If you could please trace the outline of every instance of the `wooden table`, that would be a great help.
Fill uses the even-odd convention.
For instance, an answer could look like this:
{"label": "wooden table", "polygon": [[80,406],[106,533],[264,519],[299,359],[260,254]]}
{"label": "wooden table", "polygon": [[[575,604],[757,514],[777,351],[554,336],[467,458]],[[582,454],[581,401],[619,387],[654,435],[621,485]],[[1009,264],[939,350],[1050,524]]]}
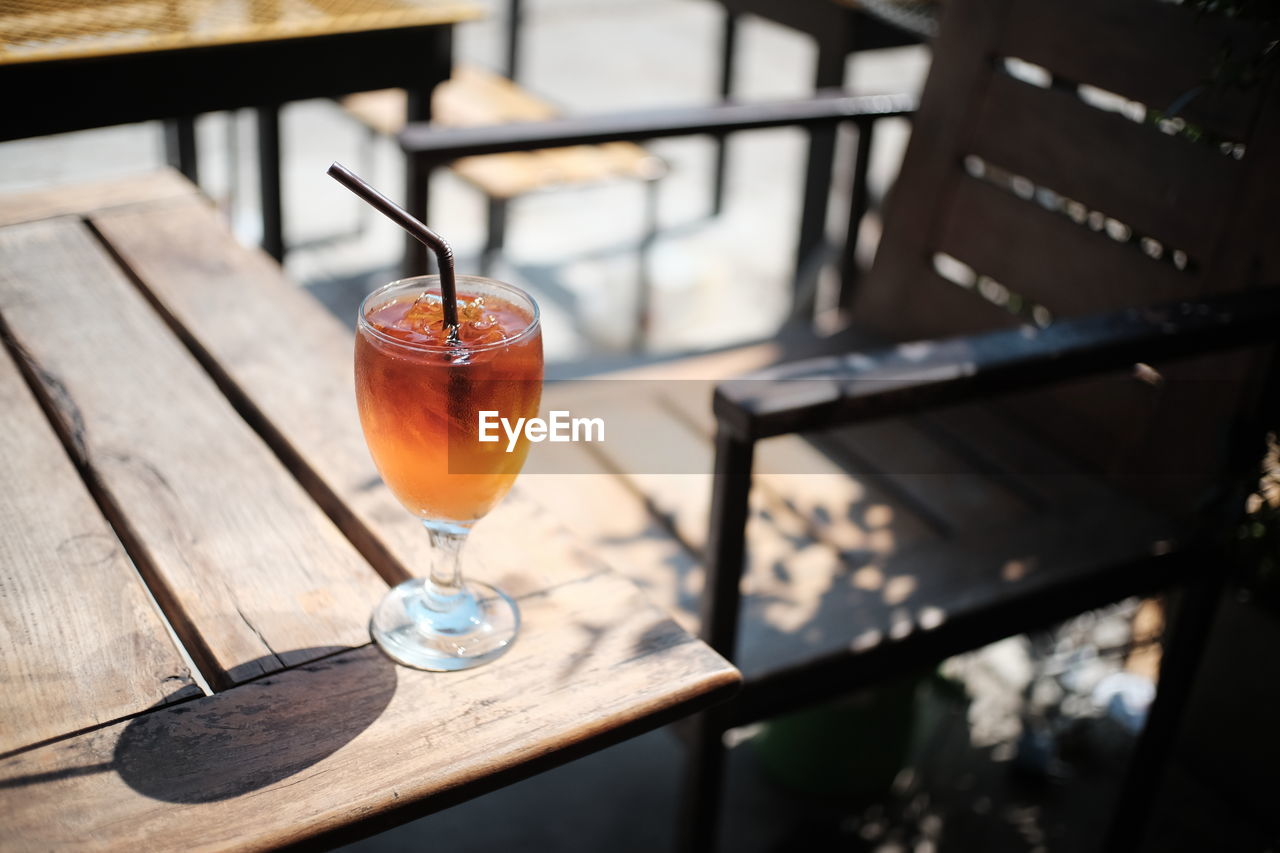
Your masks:
{"label": "wooden table", "polygon": [[29,849],[64,847],[224,849],[263,848],[301,841],[333,843],[446,807],[711,705],[737,689],[739,672],[679,627],[549,516],[543,499],[520,487],[481,525],[470,543],[487,576],[518,597],[525,622],[509,654],[478,670],[438,675],[395,666],[370,644],[365,623],[385,587],[426,564],[428,543],[419,526],[382,487],[363,444],[353,401],[352,333],[260,253],[240,249],[193,186],[171,171],[143,178],[0,199],[0,404],[5,426],[0,432],[0,655],[0,848]]}
{"label": "wooden table", "polygon": [[193,2],[166,0],[14,0],[0,5],[0,87],[6,103],[0,141],[153,119],[170,119],[170,162],[196,180],[194,117],[199,113],[252,107],[257,109],[264,248],[278,259],[284,250],[279,167],[279,106],[285,102],[385,88],[403,88],[410,92],[410,115],[416,121],[430,118],[430,90],[450,75],[452,24],[480,17],[482,9],[471,0],[311,0],[293,5],[272,0],[202,0]]}

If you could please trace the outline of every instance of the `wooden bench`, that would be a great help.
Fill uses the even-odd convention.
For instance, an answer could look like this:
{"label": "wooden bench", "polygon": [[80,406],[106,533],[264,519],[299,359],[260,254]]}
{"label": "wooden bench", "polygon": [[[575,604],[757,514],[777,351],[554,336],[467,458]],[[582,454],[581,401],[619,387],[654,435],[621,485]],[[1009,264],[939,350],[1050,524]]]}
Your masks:
{"label": "wooden bench", "polygon": [[[638,180],[648,192],[645,231],[640,242],[639,293],[635,336],[637,344],[642,343],[647,330],[648,281],[642,256],[656,235],[656,183],[668,171],[664,162],[633,142],[595,144],[459,158],[451,164],[455,174],[485,195],[488,201],[488,234],[478,268],[486,276],[504,243],[507,205],[512,199],[531,193],[561,187],[594,185],[619,180]],[[432,99],[432,123],[446,128],[477,127],[515,122],[540,122],[558,117],[559,110],[499,74],[472,65],[456,66],[452,77],[435,89]],[[342,99],[343,109],[372,131],[395,139],[406,124],[406,96],[403,90],[389,89],[356,94]]]}

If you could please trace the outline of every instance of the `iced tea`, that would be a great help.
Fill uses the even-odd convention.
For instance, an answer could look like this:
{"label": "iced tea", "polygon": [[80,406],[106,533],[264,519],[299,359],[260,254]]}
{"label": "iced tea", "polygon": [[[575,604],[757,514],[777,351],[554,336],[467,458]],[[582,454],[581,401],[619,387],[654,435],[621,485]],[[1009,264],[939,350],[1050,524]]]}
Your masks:
{"label": "iced tea", "polygon": [[543,369],[542,342],[536,307],[519,291],[485,279],[460,276],[458,280],[459,333],[456,342],[447,338],[438,288],[424,292],[421,283],[394,283],[367,298],[360,319],[355,362],[357,402],[367,444],[384,481],[404,506],[422,518],[468,524],[482,517],[508,492],[528,453],[528,441],[522,437],[510,453],[506,442],[478,442],[478,412],[491,409],[512,420],[537,416]]}

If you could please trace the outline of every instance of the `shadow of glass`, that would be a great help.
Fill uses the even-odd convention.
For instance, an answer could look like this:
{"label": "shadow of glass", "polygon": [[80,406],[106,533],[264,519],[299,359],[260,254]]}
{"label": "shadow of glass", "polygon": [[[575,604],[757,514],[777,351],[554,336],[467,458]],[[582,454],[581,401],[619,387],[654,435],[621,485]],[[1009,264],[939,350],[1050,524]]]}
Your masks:
{"label": "shadow of glass", "polygon": [[[112,763],[101,768],[114,770],[136,791],[154,799],[176,803],[198,803],[224,800],[258,790],[311,767],[353,740],[382,714],[396,691],[396,665],[381,655],[355,653],[330,657],[220,693],[142,715],[128,723],[117,742]],[[303,649],[309,657],[348,650],[339,648]],[[297,670],[319,677],[297,678]]]}

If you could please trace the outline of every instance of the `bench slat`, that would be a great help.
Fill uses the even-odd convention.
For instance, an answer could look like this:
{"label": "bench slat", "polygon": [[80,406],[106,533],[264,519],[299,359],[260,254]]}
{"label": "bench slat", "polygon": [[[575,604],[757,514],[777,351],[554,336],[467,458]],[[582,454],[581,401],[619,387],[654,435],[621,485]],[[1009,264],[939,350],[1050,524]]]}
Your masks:
{"label": "bench slat", "polygon": [[1229,49],[1235,58],[1260,56],[1268,31],[1245,16],[1234,20],[1219,12],[1202,12],[1193,5],[1141,0],[1055,0],[1041,3],[1013,3],[996,41],[998,51],[1038,64],[1073,82],[1093,85],[1162,111],[1184,100],[1180,114],[1195,123],[1238,140],[1248,135],[1256,106],[1251,93],[1236,85],[1209,86],[1189,100],[1185,98],[1211,77]]}
{"label": "bench slat", "polygon": [[[491,197],[505,199],[557,185],[588,184],[618,179],[651,179],[660,173],[660,163],[640,146],[626,141],[597,145],[569,147],[461,158],[451,166],[457,174]],[[452,77],[433,91],[432,122],[445,127],[475,127],[514,122],[542,121],[557,117],[560,111],[501,76],[473,66],[457,66]],[[342,99],[344,109],[362,123],[384,136],[395,137],[404,128],[408,104],[404,90],[390,89],[356,94]]]}
{"label": "bench slat", "polygon": [[1219,210],[1239,190],[1246,175],[1242,163],[1206,145],[1164,134],[1155,128],[1088,105],[1070,92],[1042,88],[994,72],[973,125],[972,134],[965,151],[1121,221],[1141,233],[1189,253],[1200,265],[1208,262],[1224,225],[1205,213]]}
{"label": "bench slat", "polygon": [[[1200,275],[1178,269],[1166,258],[1160,261],[1146,256],[1136,244],[1121,244],[1103,232],[1074,222],[1067,216],[998,188],[963,175],[958,181],[952,206],[944,217],[936,248],[970,266],[977,274],[989,276],[1026,302],[1045,306],[1054,317],[1067,317],[1120,309],[1149,301],[1158,302],[1193,297],[1206,286]],[[1020,309],[1024,318],[1030,316],[1031,306],[1023,304]]]}

